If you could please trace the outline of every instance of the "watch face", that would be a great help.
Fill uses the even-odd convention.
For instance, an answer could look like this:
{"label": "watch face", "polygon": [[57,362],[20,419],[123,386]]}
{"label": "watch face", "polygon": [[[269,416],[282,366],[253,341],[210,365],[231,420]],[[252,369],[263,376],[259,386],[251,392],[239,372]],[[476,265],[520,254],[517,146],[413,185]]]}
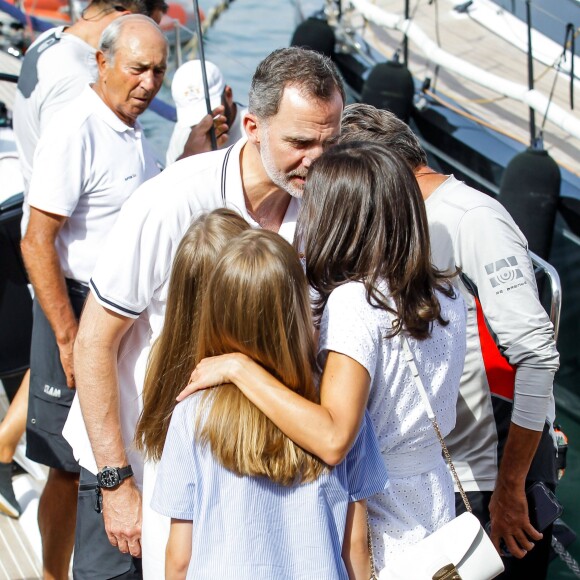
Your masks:
{"label": "watch face", "polygon": [[120,480],[117,468],[104,467],[102,471],[98,474],[99,486],[106,488],[112,488],[117,486],[120,482]]}

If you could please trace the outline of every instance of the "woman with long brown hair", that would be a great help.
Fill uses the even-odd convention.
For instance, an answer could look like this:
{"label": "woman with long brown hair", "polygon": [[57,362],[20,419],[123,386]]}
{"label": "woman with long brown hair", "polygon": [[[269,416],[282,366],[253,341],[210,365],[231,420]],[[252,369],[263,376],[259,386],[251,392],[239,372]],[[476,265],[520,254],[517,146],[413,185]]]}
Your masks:
{"label": "woman with long brown hair", "polygon": [[403,337],[407,340],[444,436],[454,425],[456,404],[465,351],[465,306],[444,277],[431,266],[428,228],[423,201],[413,173],[404,161],[379,144],[351,143],[331,148],[312,164],[306,181],[302,209],[299,217],[297,245],[304,252],[308,281],[315,291],[314,312],[320,331],[318,361],[323,370],[320,403],[305,400],[251,357],[239,353],[205,359],[194,370],[187,392],[224,383],[233,383],[291,439],[329,464],[340,462],[351,447],[365,412],[368,408],[391,484],[388,490],[369,499],[369,519],[378,571],[389,557],[432,532],[454,516],[453,485],[403,351]]}
{"label": "woman with long brown hair", "polygon": [[[167,578],[213,578],[217,575],[240,580],[369,578],[370,568],[366,539],[366,515],[361,500],[386,488],[387,478],[370,420],[365,421],[346,461],[332,469],[288,438],[232,384],[223,388],[193,395],[174,409],[159,467],[152,507],[172,519],[166,559]],[[315,378],[315,345],[306,280],[296,250],[274,232],[251,230],[240,235],[223,252],[204,293],[197,340],[191,342],[196,359],[238,351],[258,362],[299,397],[312,402],[319,401]]]}
{"label": "woman with long brown hair", "polygon": [[145,456],[143,484],[143,515],[142,534],[143,572],[145,580],[163,578],[165,565],[165,547],[169,533],[170,521],[150,509],[149,505],[156,477],[157,463],[160,459],[172,413],[176,403],[176,396],[186,382],[195,363],[195,343],[198,333],[203,293],[221,251],[237,236],[251,227],[242,217],[233,211],[223,208],[200,216],[193,222],[180,242],[173,262],[168,293],[164,325],[150,352],[143,389],[143,409],[136,428],[135,445]]}

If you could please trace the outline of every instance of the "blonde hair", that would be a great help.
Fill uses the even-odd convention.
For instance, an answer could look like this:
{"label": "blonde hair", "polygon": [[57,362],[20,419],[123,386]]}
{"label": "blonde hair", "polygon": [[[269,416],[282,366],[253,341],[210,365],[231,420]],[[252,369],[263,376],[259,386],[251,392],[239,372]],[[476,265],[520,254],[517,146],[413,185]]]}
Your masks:
{"label": "blonde hair", "polygon": [[[314,383],[315,347],[306,279],[296,253],[290,245],[274,232],[252,230],[242,233],[223,254],[211,277],[204,297],[200,326],[197,359],[233,352],[241,352],[252,358],[292,390],[309,400],[318,402],[318,393]],[[287,437],[233,385],[224,385],[203,393],[196,421],[196,436],[201,444],[208,444],[216,460],[229,470],[239,475],[264,476],[281,485],[313,481],[327,468],[322,462],[302,449]]]}
{"label": "blonde hair", "polygon": [[143,408],[136,430],[135,445],[148,459],[160,460],[171,416],[176,403],[175,398],[186,384],[195,365],[195,355],[202,299],[210,275],[222,249],[235,237],[250,227],[242,217],[229,209],[219,209],[204,215],[193,222],[180,243],[173,262],[168,294],[165,320],[161,334],[152,347],[149,357],[143,391]]}

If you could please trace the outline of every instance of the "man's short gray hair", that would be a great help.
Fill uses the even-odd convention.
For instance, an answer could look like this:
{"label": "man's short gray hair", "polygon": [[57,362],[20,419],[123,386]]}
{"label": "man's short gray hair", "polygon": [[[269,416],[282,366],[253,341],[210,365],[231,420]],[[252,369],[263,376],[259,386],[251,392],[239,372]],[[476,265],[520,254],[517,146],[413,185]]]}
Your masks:
{"label": "man's short gray hair", "polygon": [[128,24],[137,21],[145,22],[158,29],[162,36],[163,33],[156,23],[149,17],[141,14],[132,14],[117,18],[107,26],[100,36],[98,50],[104,54],[108,62],[112,64],[115,58],[119,40],[122,34],[123,27]]}
{"label": "man's short gray hair", "polygon": [[427,166],[427,156],[418,139],[409,126],[389,111],[378,109],[371,105],[358,103],[346,106],[341,122],[341,134],[338,142],[369,141],[384,144],[388,148],[401,156],[414,170],[421,166]]}
{"label": "man's short gray hair", "polygon": [[284,90],[287,86],[295,86],[307,97],[324,101],[330,101],[337,91],[345,103],[345,93],[343,84],[339,74],[332,60],[314,51],[298,47],[289,47],[274,51],[259,64],[253,76],[249,96],[249,112],[262,119],[267,119],[277,114]]}

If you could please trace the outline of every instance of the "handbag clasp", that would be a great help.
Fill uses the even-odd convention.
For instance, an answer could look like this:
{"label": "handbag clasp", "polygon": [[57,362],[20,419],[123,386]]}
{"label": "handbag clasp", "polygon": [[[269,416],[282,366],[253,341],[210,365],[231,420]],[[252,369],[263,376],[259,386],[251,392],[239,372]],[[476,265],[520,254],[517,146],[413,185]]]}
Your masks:
{"label": "handbag clasp", "polygon": [[432,576],[432,580],[462,580],[454,564],[450,563],[439,570]]}

